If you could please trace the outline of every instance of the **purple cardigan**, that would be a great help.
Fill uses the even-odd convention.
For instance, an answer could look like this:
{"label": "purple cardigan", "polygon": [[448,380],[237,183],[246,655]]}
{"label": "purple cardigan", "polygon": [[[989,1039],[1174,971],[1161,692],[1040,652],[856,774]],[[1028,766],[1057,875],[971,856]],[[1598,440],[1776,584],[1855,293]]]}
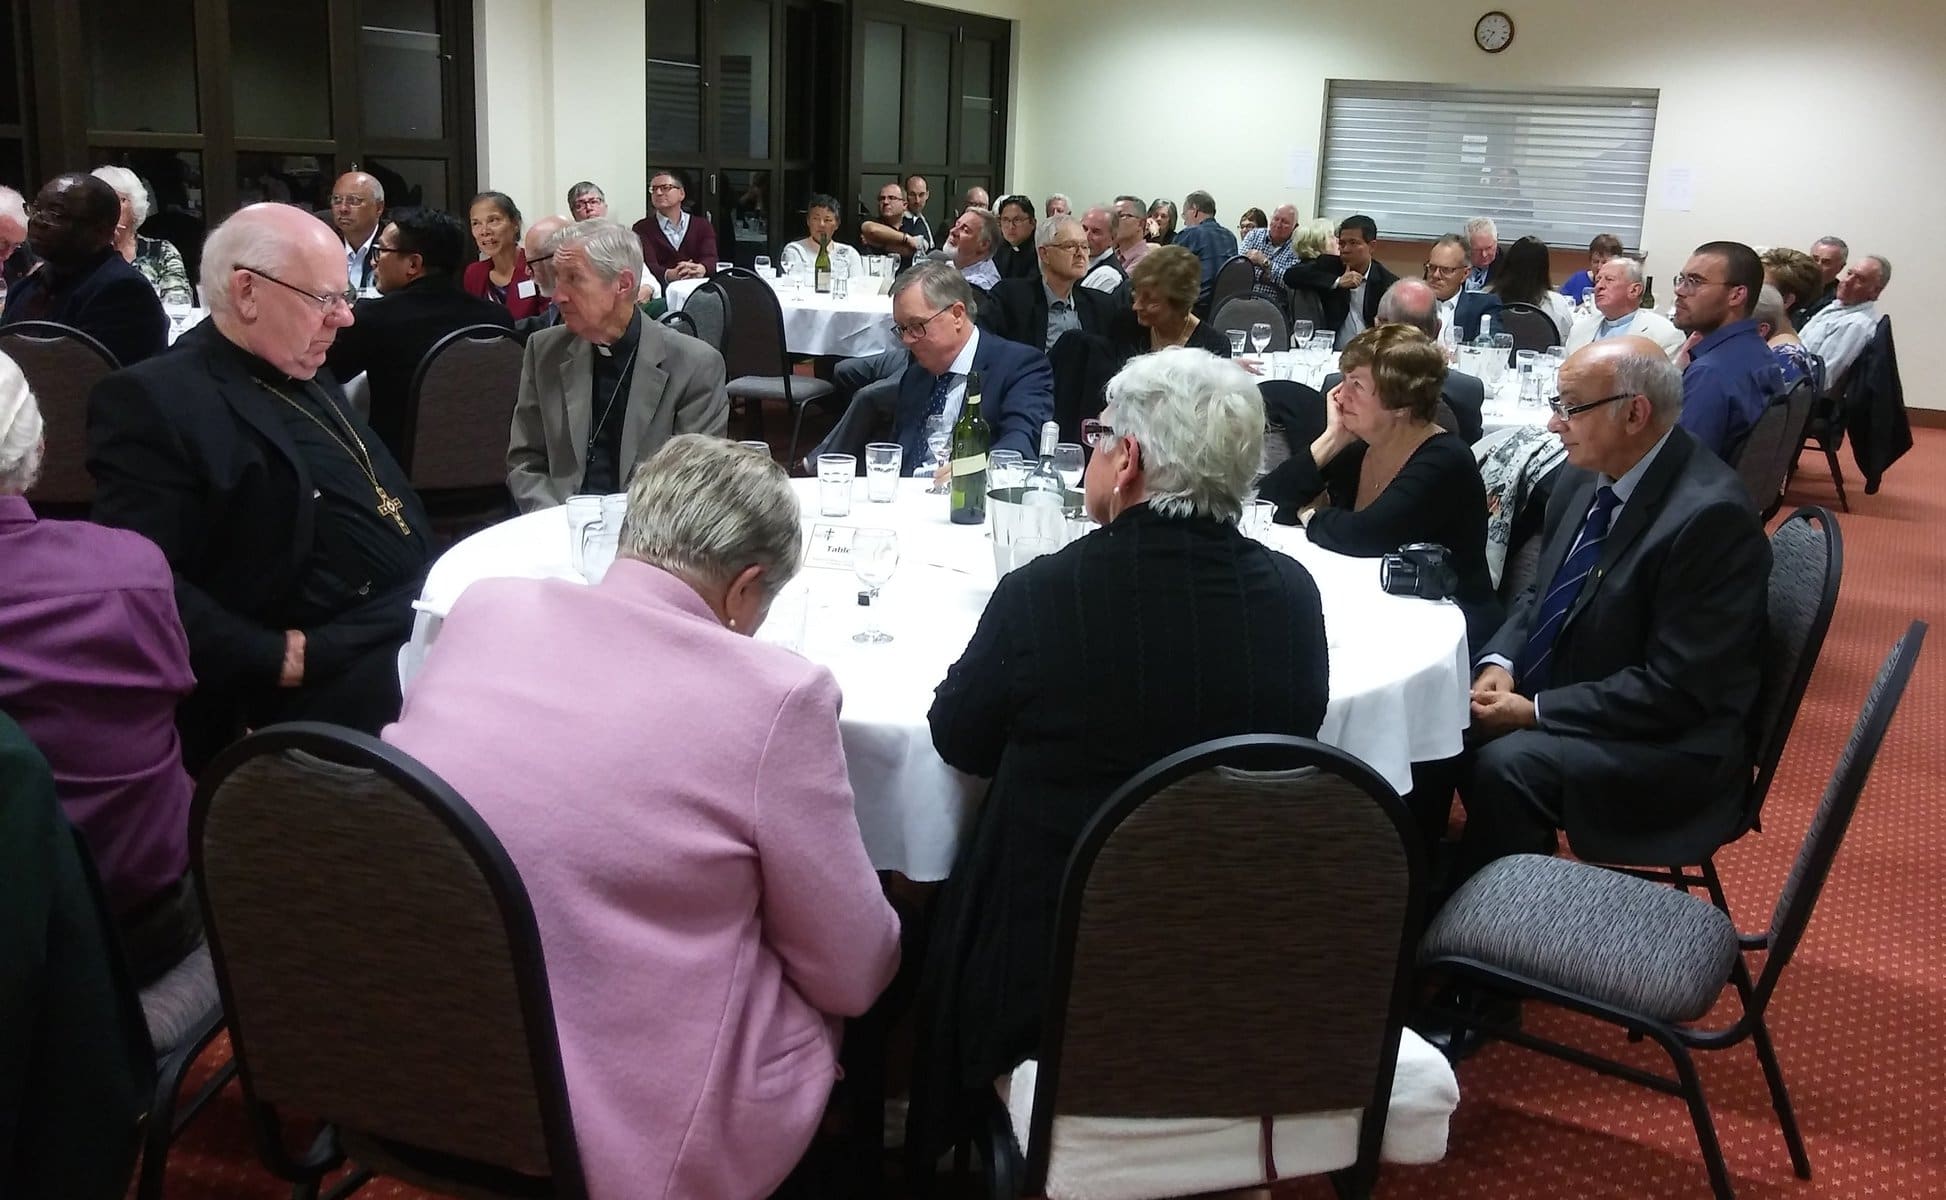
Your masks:
{"label": "purple cardigan", "polygon": [[863,849],[838,732],[839,689],[829,672],[788,651],[726,630],[687,584],[660,569],[624,558],[596,588],[558,580],[487,579],[471,586],[454,606],[397,722],[382,734],[454,785],[504,844],[530,894],[541,932],[577,1139],[593,1200],[756,1200],[773,1192],[809,1145],[834,1082],[841,1016],[863,1013],[888,983],[899,959],[898,924]]}
{"label": "purple cardigan", "polygon": [[672,246],[660,226],[654,211],[631,227],[641,243],[647,269],[661,282],[668,271],[679,263],[686,261],[699,263],[709,272],[713,272],[718,258],[718,242],[713,226],[702,213],[689,213],[689,222],[679,246]]}
{"label": "purple cardigan", "polygon": [[183,768],[175,717],[177,705],[195,686],[170,567],[158,547],[138,534],[79,521],[39,520],[24,497],[0,495],[0,708],[15,720],[48,760],[65,815],[83,832],[115,912],[124,914],[180,880],[187,869],[187,822],[193,783]]}

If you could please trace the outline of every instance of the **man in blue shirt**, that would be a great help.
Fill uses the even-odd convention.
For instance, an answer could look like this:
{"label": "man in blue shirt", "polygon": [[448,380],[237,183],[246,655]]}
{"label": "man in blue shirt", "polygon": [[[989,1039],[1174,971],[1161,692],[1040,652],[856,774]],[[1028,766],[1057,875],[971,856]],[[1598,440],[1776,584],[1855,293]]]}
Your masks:
{"label": "man in blue shirt", "polygon": [[1676,296],[1674,325],[1689,336],[1683,383],[1684,400],[1680,424],[1727,462],[1731,460],[1761,413],[1784,390],[1780,368],[1751,316],[1764,281],[1762,263],[1753,248],[1740,243],[1719,240],[1699,246],[1673,281]]}
{"label": "man in blue shirt", "polygon": [[1238,254],[1238,243],[1234,233],[1217,223],[1215,202],[1207,191],[1190,192],[1182,205],[1183,228],[1175,235],[1174,244],[1185,248],[1198,255],[1202,265],[1201,287],[1197,304],[1197,312],[1205,312],[1211,295],[1215,274],[1227,261]]}

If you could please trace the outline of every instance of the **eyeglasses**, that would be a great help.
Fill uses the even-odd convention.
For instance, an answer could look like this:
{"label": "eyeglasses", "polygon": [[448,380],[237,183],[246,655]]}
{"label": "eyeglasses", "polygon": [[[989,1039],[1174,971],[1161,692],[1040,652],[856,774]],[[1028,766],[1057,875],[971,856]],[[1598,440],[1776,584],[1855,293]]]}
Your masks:
{"label": "eyeglasses", "polygon": [[333,206],[343,205],[356,208],[365,206],[374,202],[370,198],[358,195],[345,195],[335,194],[329,197],[329,203]]}
{"label": "eyeglasses", "polygon": [[530,268],[550,261],[555,258],[555,253],[547,253],[530,257],[526,257],[525,261]]}
{"label": "eyeglasses", "polygon": [[1017,225],[1030,225],[1034,223],[1033,218],[1023,215],[1016,215],[1014,216],[1004,216],[999,218],[999,224],[1010,226]]}
{"label": "eyeglasses", "polygon": [[650,188],[652,193],[664,193],[674,191],[683,191],[682,185],[674,183],[667,183],[665,184],[652,184]]}
{"label": "eyeglasses", "polygon": [[322,315],[329,315],[335,305],[341,303],[349,309],[359,297],[357,289],[315,293],[282,280],[260,269],[239,265],[237,269],[247,271],[254,275],[306,297],[314,302]]}
{"label": "eyeglasses", "polygon": [[1424,273],[1426,277],[1449,277],[1453,275],[1465,273],[1469,270],[1468,266],[1463,264],[1458,266],[1446,267],[1427,262],[1424,267]]}
{"label": "eyeglasses", "polygon": [[374,253],[380,254],[405,252],[400,247],[394,246],[387,246],[380,243],[374,245]]}
{"label": "eyeglasses", "polygon": [[1564,420],[1568,420],[1579,414],[1619,400],[1632,398],[1636,393],[1618,393],[1589,403],[1574,405],[1564,404],[1558,395],[1547,401],[1547,406],[1554,415]]}
{"label": "eyeglasses", "polygon": [[1676,275],[1673,280],[1674,290],[1679,294],[1690,294],[1706,286],[1731,286],[1725,281],[1710,280],[1700,276],[1683,273]]}
{"label": "eyeglasses", "polygon": [[891,323],[890,328],[893,333],[902,340],[916,340],[924,337],[930,322],[953,308],[955,304],[950,304],[916,322],[905,325],[901,325],[896,322]]}
{"label": "eyeglasses", "polygon": [[1089,419],[1083,421],[1081,427],[1081,440],[1088,448],[1099,450],[1105,444],[1117,436],[1115,429],[1110,424],[1097,420]]}
{"label": "eyeglasses", "polygon": [[1084,253],[1088,251],[1088,242],[1084,241],[1059,241],[1048,243],[1045,248],[1071,253]]}

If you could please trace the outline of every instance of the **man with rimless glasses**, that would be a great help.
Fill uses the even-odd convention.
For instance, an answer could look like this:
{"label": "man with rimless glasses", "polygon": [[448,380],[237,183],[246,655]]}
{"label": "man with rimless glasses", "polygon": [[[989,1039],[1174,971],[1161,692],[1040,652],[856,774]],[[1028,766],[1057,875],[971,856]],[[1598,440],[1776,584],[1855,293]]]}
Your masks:
{"label": "man with rimless glasses", "polygon": [[325,222],[294,207],[266,203],[244,208],[209,234],[200,272],[211,319],[183,334],[172,351],[104,378],[90,396],[88,467],[97,484],[93,519],[140,533],[159,546],[171,567],[197,687],[177,711],[186,765],[193,773],[243,729],[285,720],[325,720],[376,734],[400,709],[396,661],[430,557],[428,518],[402,470],[323,365],[338,333],[354,321],[343,242]]}

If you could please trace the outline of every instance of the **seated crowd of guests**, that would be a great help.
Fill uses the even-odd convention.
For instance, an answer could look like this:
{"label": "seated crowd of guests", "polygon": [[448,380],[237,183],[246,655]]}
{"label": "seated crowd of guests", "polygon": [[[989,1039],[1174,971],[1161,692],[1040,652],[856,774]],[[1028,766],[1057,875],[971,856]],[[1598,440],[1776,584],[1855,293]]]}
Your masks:
{"label": "seated crowd of guests", "polygon": [[[206,319],[159,354],[180,262],[138,238],[140,188],[111,171],[50,181],[26,230],[39,266],[12,286],[1,319],[94,320],[122,364],[89,398],[86,465],[97,486],[91,522],[40,520],[26,498],[44,461],[46,424],[24,376],[0,355],[0,557],[27,567],[0,572],[0,709],[39,750],[61,807],[93,853],[138,987],[187,961],[204,937],[187,851],[190,781],[245,730],[305,718],[381,734],[452,784],[509,850],[540,925],[577,1140],[593,1196],[769,1196],[790,1177],[821,1124],[838,1068],[843,1019],[865,1013],[901,970],[915,981],[920,1028],[906,1141],[915,1162],[954,1145],[994,1080],[1037,1052],[1062,866],[1101,802],[1145,765],[1195,742],[1245,732],[1316,736],[1331,696],[1323,601],[1307,569],[1237,528],[1253,491],[1321,548],[1370,559],[1415,541],[1448,548],[1473,669],[1468,749],[1445,764],[1416,764],[1411,806],[1451,888],[1498,856],[1555,849],[1629,862],[1710,849],[1735,830],[1765,614],[1769,543],[1727,456],[1787,382],[1842,374],[1868,339],[1890,263],[1865,257],[1800,326],[1794,315],[1825,281],[1815,257],[1718,241],[1697,248],[1676,280],[1674,326],[1640,307],[1641,263],[1604,244],[1591,248],[1593,314],[1574,321],[1534,238],[1501,250],[1490,222],[1438,240],[1417,279],[1400,279],[1373,256],[1378,230],[1365,216],[1305,224],[1281,205],[1237,242],[1206,192],[1147,207],[1131,195],[1075,213],[1066,197],[967,204],[935,248],[921,178],[887,185],[860,241],[908,260],[890,294],[897,349],[861,365],[828,449],[887,434],[920,462],[929,422],[953,420],[977,371],[994,448],[1032,454],[1049,419],[1090,448],[1081,490],[1096,531],[1003,577],[927,717],[941,759],[991,784],[919,938],[886,898],[858,833],[831,672],[753,636],[802,562],[800,512],[784,466],[732,441],[722,354],[648,317],[663,285],[714,271],[715,236],[670,171],[654,175],[651,217],[626,227],[593,182],[569,190],[569,215],[524,224],[511,197],[483,192],[460,219],[425,208],[388,213],[370,175],[340,178],[328,218],[276,203],[246,207],[211,231],[200,256]],[[402,694],[397,661],[435,548],[427,512],[403,469],[410,373],[441,336],[479,323],[518,332],[526,346],[505,456],[512,502],[529,512],[583,493],[627,493],[616,566],[593,588],[555,580],[487,580],[456,601],[422,670]],[[1547,492],[1535,584],[1502,602],[1489,563],[1480,381],[1449,368],[1451,345],[1515,302],[1547,312],[1567,346],[1548,423],[1566,455]],[[1304,296],[1343,354],[1321,390],[1322,429],[1265,475],[1266,400],[1206,313],[1214,272],[1240,250],[1269,296]],[[784,262],[856,265],[834,198],[817,195]],[[531,782],[537,773],[570,786],[574,819]],[[347,402],[343,379],[368,377],[371,417]],[[1466,825],[1442,847],[1456,796]]]}

